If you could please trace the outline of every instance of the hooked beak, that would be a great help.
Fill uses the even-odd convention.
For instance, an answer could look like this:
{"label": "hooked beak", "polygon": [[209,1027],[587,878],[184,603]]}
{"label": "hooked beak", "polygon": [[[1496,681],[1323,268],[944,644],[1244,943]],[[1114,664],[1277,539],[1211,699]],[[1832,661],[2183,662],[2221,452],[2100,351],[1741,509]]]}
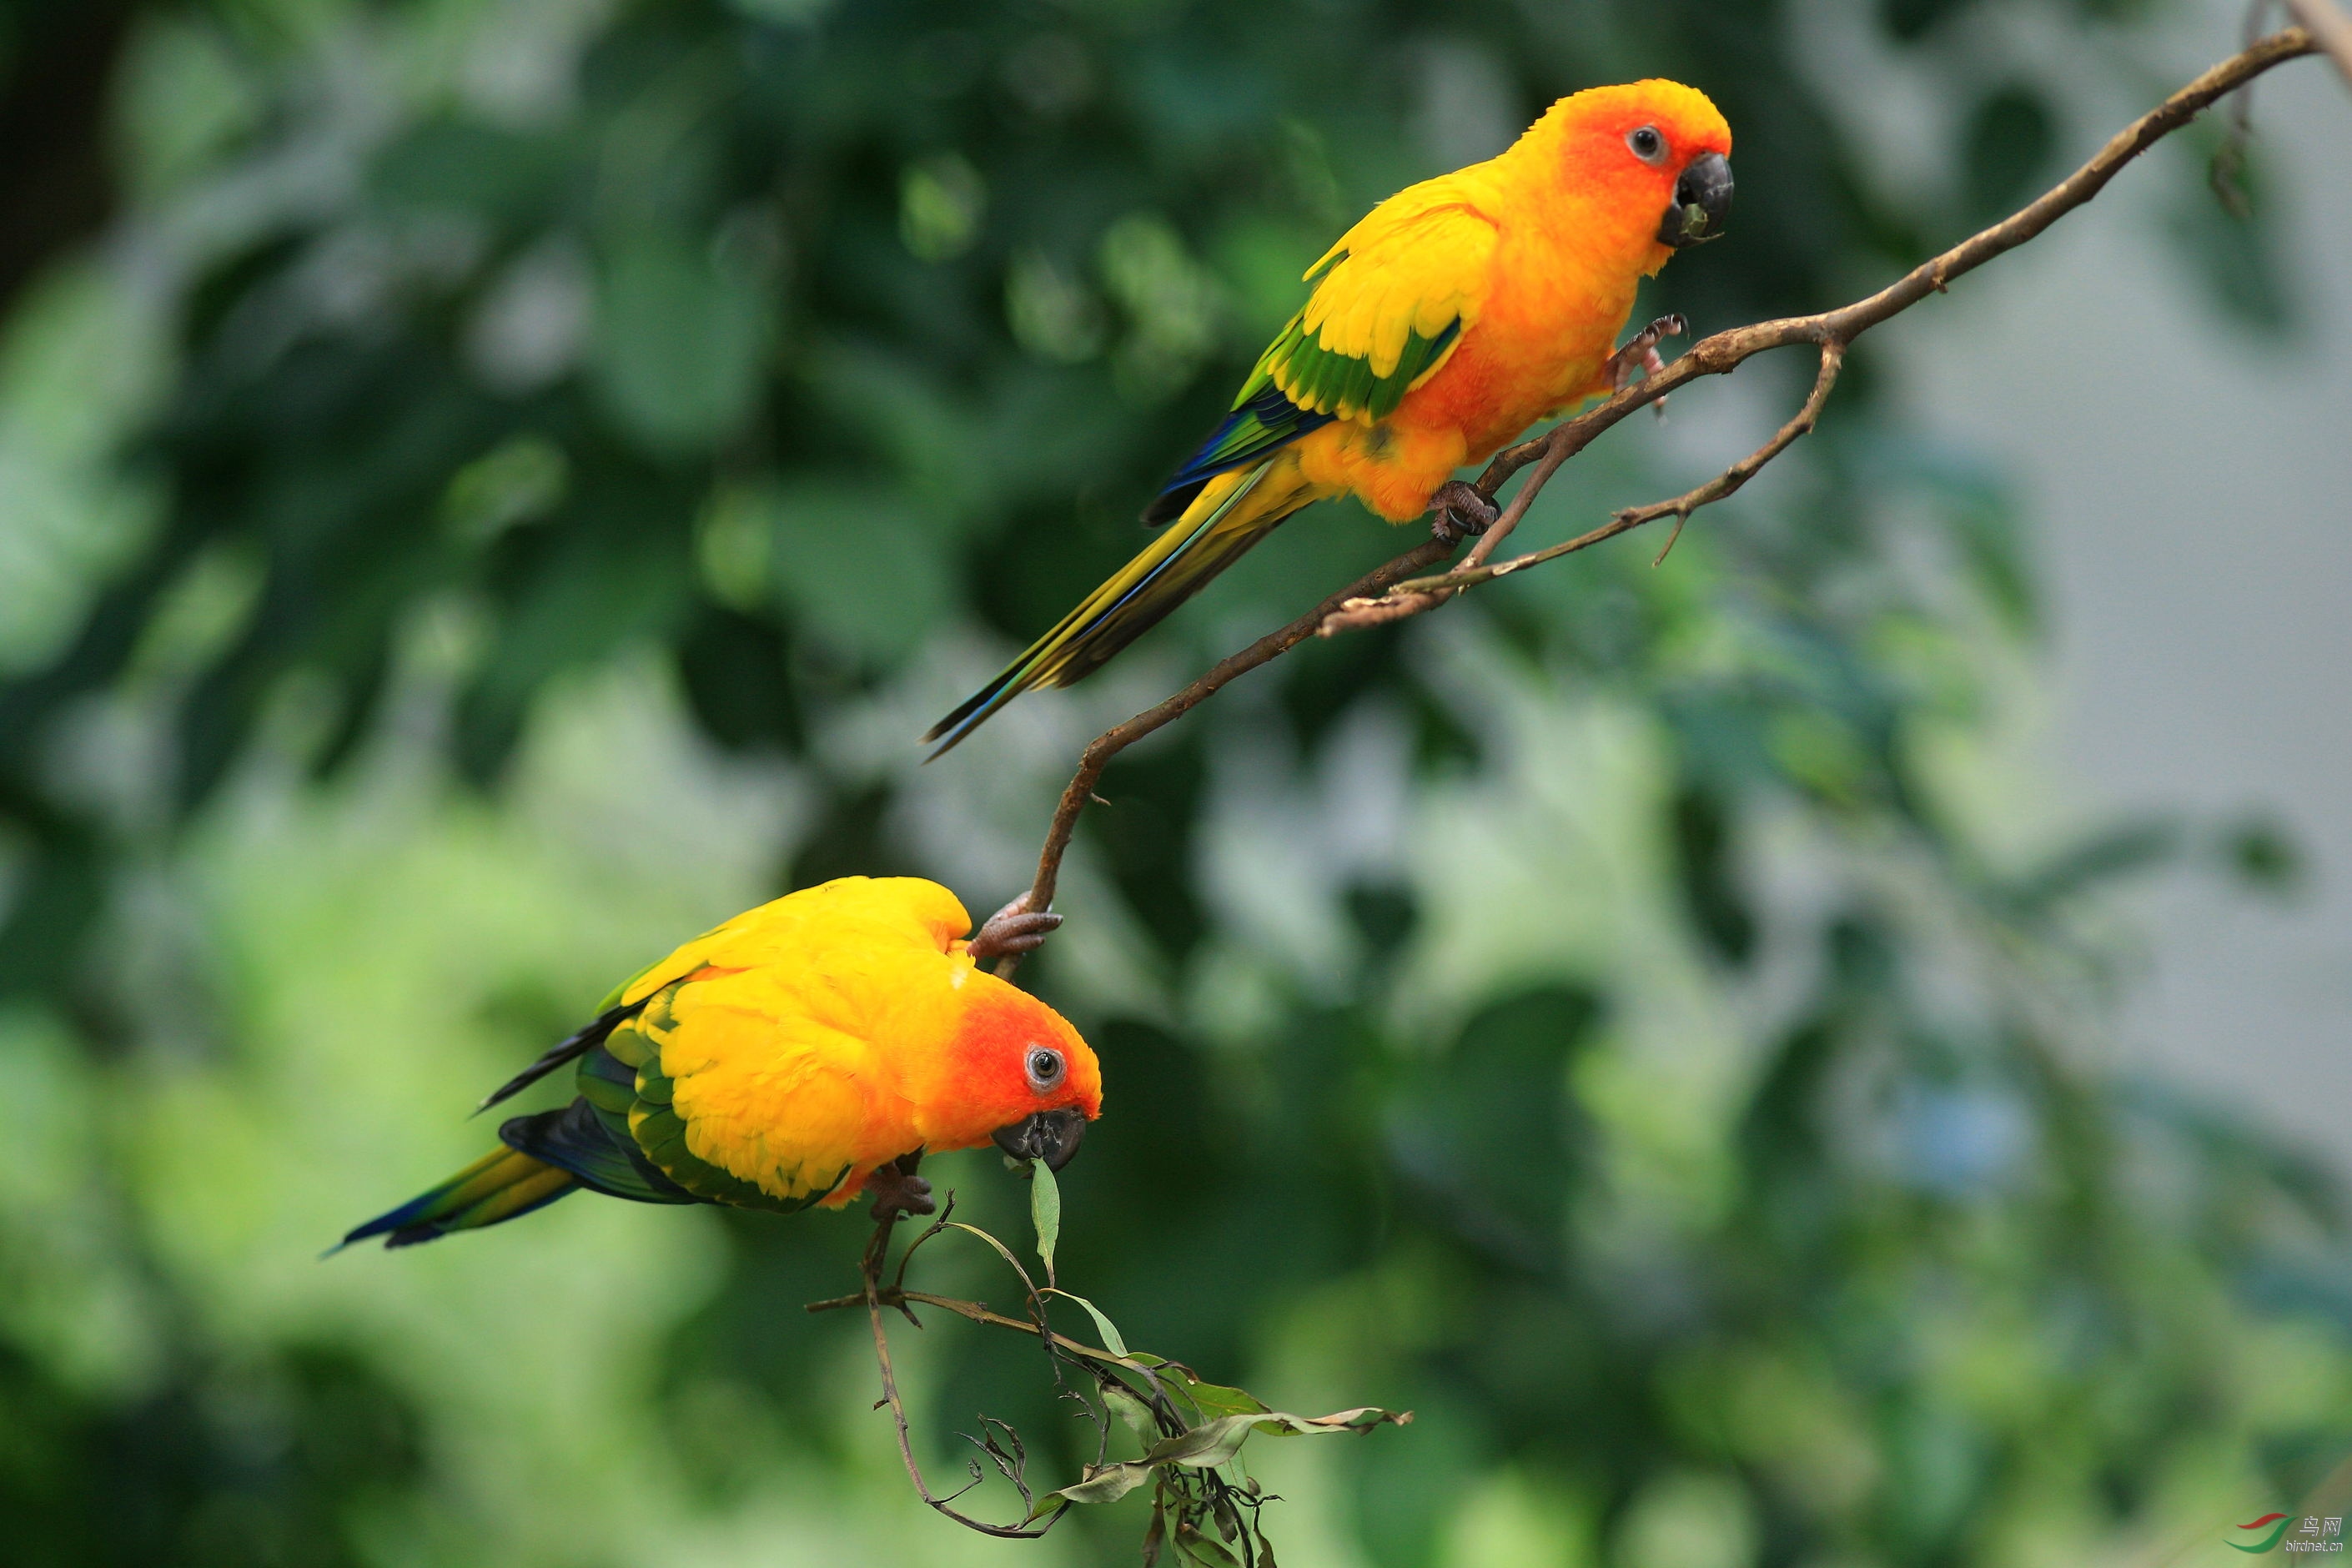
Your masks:
{"label": "hooked beak", "polygon": [[1685,169],[1677,181],[1672,203],[1664,213],[1656,237],[1660,242],[1675,248],[1716,238],[1722,233],[1732,200],[1734,183],[1727,159],[1720,153],[1709,153],[1693,160]]}
{"label": "hooked beak", "polygon": [[1058,1173],[1075,1156],[1084,1133],[1086,1121],[1082,1113],[1072,1108],[1036,1112],[1021,1121],[997,1130],[991,1135],[997,1145],[1013,1159],[1043,1161],[1049,1170]]}

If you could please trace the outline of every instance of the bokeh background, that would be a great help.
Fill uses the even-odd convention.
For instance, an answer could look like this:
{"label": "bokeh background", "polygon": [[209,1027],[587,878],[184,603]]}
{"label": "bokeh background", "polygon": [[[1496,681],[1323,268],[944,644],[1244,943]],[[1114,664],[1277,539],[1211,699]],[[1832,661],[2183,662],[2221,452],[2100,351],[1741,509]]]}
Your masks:
{"label": "bokeh background", "polygon": [[[1049,804],[1084,741],[1401,544],[1350,505],[1307,514],[1094,683],[1022,702],[928,769],[913,736],[1136,547],[1138,506],[1207,426],[1332,234],[1392,188],[1495,151],[1554,96],[1593,82],[1670,74],[1713,94],[1738,133],[1734,237],[1675,261],[1654,296],[1705,330],[1844,300],[2011,205],[2238,37],[2239,6],[2103,0],[1533,0],[919,4],[905,0],[22,0],[0,16],[0,1555],[26,1563],[669,1565],[1126,1561],[1144,1522],[1129,1504],[1019,1547],[963,1533],[919,1507],[898,1472],[859,1321],[799,1310],[851,1282],[862,1226],[573,1201],[487,1237],[317,1262],[322,1245],[480,1151],[469,1105],[646,958],[755,900],[851,870],[934,876],[984,911],[1026,884]],[[1066,1178],[1065,1275],[1144,1344],[1297,1409],[1411,1405],[1410,1429],[1253,1448],[1284,1563],[1373,1568],[1918,1568],[2195,1561],[2222,1526],[2294,1503],[2352,1449],[2352,1267],[2343,1231],[2352,978],[2344,435],[2352,414],[2352,96],[2308,63],[2263,83],[2241,220],[2207,188],[2211,129],[2183,135],[2042,242],[1864,341],[1819,434],[1652,566],[1641,537],[1493,587],[1400,630],[1307,645],[1113,766],[1064,876],[1065,933],[1025,973],[1102,1050],[1109,1110]],[[1617,432],[1550,487],[1528,529],[1549,539],[1694,480],[1778,422],[1808,369],[1760,362]],[[1045,1468],[1071,1464],[1080,1434],[1030,1355],[940,1324],[901,1338],[927,1450],[945,1468],[980,1410],[1017,1421]],[[937,1161],[966,1210],[1017,1234],[1020,1196],[992,1159]],[[934,1284],[1005,1298],[977,1261],[941,1259]]]}

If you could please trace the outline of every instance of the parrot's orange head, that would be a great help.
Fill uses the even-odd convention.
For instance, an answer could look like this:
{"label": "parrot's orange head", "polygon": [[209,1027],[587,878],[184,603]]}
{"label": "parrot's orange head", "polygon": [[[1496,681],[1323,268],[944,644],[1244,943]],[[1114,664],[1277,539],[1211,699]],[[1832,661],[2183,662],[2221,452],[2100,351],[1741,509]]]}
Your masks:
{"label": "parrot's orange head", "polygon": [[1097,1056],[1069,1023],[1035,997],[992,975],[973,971],[960,986],[963,1006],[949,1051],[948,1095],[954,1103],[940,1128],[953,1138],[934,1146],[970,1147],[992,1141],[1015,1158],[1038,1159],[1057,1171],[1075,1154],[1087,1123],[1101,1113],[1101,1074]]}
{"label": "parrot's orange head", "polygon": [[1529,133],[1526,142],[1558,163],[1571,191],[1587,199],[1580,205],[1629,216],[1629,241],[1650,247],[1647,270],[1654,270],[1674,248],[1716,237],[1723,231],[1733,195],[1728,123],[1704,93],[1671,80],[1650,80],[1591,89],[1559,100]]}

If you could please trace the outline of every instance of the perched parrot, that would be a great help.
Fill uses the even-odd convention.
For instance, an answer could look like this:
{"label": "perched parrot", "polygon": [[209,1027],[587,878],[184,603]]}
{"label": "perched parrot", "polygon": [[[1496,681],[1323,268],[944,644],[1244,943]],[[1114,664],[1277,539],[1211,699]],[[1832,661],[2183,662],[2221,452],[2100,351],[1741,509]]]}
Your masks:
{"label": "perched parrot", "polygon": [[616,1197],[657,1204],[717,1203],[789,1213],[814,1205],[835,1208],[870,1190],[881,1206],[931,1213],[928,1184],[898,1163],[906,1154],[998,1144],[1010,1154],[1063,1167],[1101,1107],[1097,1058],[1066,1020],[1027,994],[976,966],[984,958],[1036,946],[1061,918],[1008,904],[968,942],[969,915],[949,890],[926,879],[848,877],[791,894],[742,914],[680,948],[611,993],[593,1023],[557,1045],[483,1101],[486,1109],[576,1058],[579,1096],[566,1108],[510,1119],[499,1131],[504,1146],[423,1194],[348,1233],[342,1246],[381,1235],[394,1248],[513,1219],[583,1186]]}
{"label": "perched parrot", "polygon": [[1169,480],[1143,521],[1172,526],[924,738],[948,749],[1025,689],[1068,686],[1094,671],[1302,507],[1349,492],[1386,520],[1402,522],[1437,507],[1440,537],[1483,530],[1496,515],[1492,503],[1453,474],[1484,460],[1538,420],[1656,367],[1656,329],[1613,352],[1643,278],[1656,273],[1676,248],[1719,234],[1733,195],[1729,128],[1706,95],[1678,83],[1655,79],[1590,89],[1560,100],[1507,150],[1486,162],[1407,188],[1375,207],[1304,274],[1313,293],[1264,353],[1218,429]]}

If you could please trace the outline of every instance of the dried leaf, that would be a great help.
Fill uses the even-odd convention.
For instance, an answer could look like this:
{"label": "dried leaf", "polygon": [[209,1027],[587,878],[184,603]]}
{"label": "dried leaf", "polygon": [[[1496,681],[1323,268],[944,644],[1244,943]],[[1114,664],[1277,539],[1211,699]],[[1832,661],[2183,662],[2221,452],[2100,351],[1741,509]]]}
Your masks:
{"label": "dried leaf", "polygon": [[1165,1542],[1166,1530],[1165,1496],[1155,1495],[1152,1518],[1142,1542],[1141,1552],[1142,1568],[1155,1568]]}
{"label": "dried leaf", "polygon": [[1039,1496],[1027,1517],[1033,1522],[1064,1503],[1105,1503],[1117,1501],[1150,1479],[1152,1467],[1134,1462],[1124,1462],[1089,1468],[1084,1479],[1060,1490]]}
{"label": "dried leaf", "polygon": [[1205,1568],[1242,1568],[1239,1561],[1229,1551],[1190,1523],[1179,1524],[1173,1539],[1180,1552],[1190,1561]]}
{"label": "dried leaf", "polygon": [[1144,1483],[1157,1468],[1172,1465],[1208,1469],[1231,1462],[1253,1431],[1281,1436],[1367,1431],[1382,1424],[1406,1425],[1412,1413],[1362,1407],[1317,1418],[1261,1410],[1217,1417],[1155,1443],[1138,1459],[1092,1469],[1078,1484],[1039,1497],[1030,1517],[1034,1520],[1060,1502],[1085,1503],[1115,1501]]}

